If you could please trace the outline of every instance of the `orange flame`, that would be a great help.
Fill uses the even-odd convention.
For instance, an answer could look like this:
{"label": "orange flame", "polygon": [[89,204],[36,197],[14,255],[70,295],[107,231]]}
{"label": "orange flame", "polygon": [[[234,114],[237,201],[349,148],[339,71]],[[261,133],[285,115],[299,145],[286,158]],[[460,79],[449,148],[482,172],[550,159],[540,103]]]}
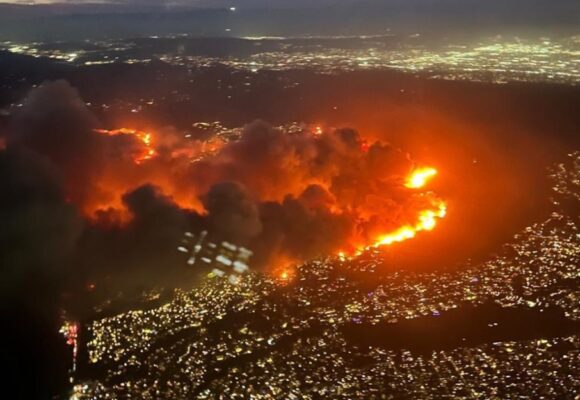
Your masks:
{"label": "orange flame", "polygon": [[[372,247],[376,247],[384,245],[388,245],[414,238],[419,231],[431,231],[436,227],[437,219],[444,218],[447,212],[447,206],[441,199],[429,209],[421,210],[418,215],[418,222],[414,225],[406,225],[388,234],[380,236]],[[433,176],[437,175],[437,169],[430,167],[425,167],[414,170],[406,180],[405,187],[412,189],[423,188]]]}
{"label": "orange flame", "polygon": [[421,168],[414,171],[407,179],[405,185],[408,188],[416,189],[424,187],[431,178],[437,174],[437,170],[430,167]]}
{"label": "orange flame", "polygon": [[288,266],[280,269],[277,269],[273,271],[276,281],[279,285],[286,285],[290,283],[294,280],[296,273],[296,272],[293,268],[293,267]]}
{"label": "orange flame", "polygon": [[137,165],[156,156],[156,151],[152,143],[152,137],[151,133],[146,132],[133,129],[125,128],[121,128],[119,129],[111,130],[99,129],[95,129],[95,132],[106,135],[110,136],[125,135],[130,135],[134,136],[142,143],[144,147],[144,151],[142,153],[135,157],[134,161]]}
{"label": "orange flame", "polygon": [[431,231],[436,227],[437,219],[445,217],[447,209],[446,204],[441,200],[434,209],[428,209],[420,211],[418,218],[418,222],[413,226],[409,225],[404,226],[391,233],[381,236],[373,246],[374,247],[386,245],[390,245],[397,242],[401,242],[415,237],[418,232],[423,231]]}
{"label": "orange flame", "polygon": [[[353,256],[358,256],[364,251],[383,246],[387,246],[414,238],[418,232],[425,231],[432,231],[436,227],[438,220],[444,218],[447,213],[447,206],[445,202],[441,200],[433,200],[432,207],[419,211],[416,223],[404,225],[392,232],[380,235],[373,244],[366,246],[359,246]],[[412,189],[420,188],[426,185],[430,179],[437,174],[437,170],[430,167],[426,167],[415,170],[405,179],[405,187]],[[337,253],[339,259],[343,261],[352,257],[352,255],[347,255],[343,250]]]}

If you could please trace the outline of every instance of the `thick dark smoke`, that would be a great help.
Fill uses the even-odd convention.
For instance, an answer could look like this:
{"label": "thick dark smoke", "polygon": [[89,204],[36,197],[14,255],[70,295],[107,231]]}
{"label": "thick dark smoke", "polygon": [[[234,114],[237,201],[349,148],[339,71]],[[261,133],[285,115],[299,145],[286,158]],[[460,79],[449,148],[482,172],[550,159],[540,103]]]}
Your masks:
{"label": "thick dark smoke", "polygon": [[[0,150],[2,263],[5,278],[2,283],[2,296],[17,298],[25,308],[29,291],[43,289],[55,308],[61,293],[95,290],[108,296],[120,291],[134,292],[150,286],[168,286],[194,283],[176,248],[185,231],[207,230],[214,240],[228,240],[254,250],[253,268],[269,270],[285,264],[356,247],[374,241],[379,234],[415,220],[417,208],[426,206],[430,197],[408,192],[402,185],[402,178],[414,167],[406,155],[384,143],[367,143],[352,128],[320,132],[289,133],[260,121],[245,126],[239,139],[219,146],[211,153],[204,153],[203,143],[188,141],[175,133],[153,134],[154,156],[140,161],[136,158],[151,150],[138,134],[103,131],[78,94],[67,82],[57,81],[36,87],[9,121],[6,147]],[[76,301],[75,313],[82,316],[84,303]]]}
{"label": "thick dark smoke", "polygon": [[66,81],[56,81],[32,91],[24,102],[22,107],[14,116],[13,125],[8,138],[8,145],[25,147],[47,157],[63,174],[68,196],[77,203],[84,202],[87,197],[92,195],[96,190],[91,186],[102,169],[105,161],[104,157],[102,139],[92,131],[97,127],[97,122],[93,115],[88,111],[85,104],[76,91]]}
{"label": "thick dark smoke", "polygon": [[53,275],[61,272],[63,261],[67,259],[74,247],[81,229],[81,221],[74,207],[65,202],[57,171],[51,163],[41,156],[25,149],[10,149],[0,152],[0,218],[2,222],[0,226],[0,241],[3,272],[2,286],[2,294],[17,295],[18,288],[29,279],[34,279],[40,275],[46,278],[48,286]]}
{"label": "thick dark smoke", "polygon": [[59,309],[64,294],[70,291],[69,283],[76,282],[84,273],[83,266],[76,262],[84,249],[80,246],[92,227],[81,216],[79,205],[98,192],[96,184],[106,159],[105,142],[93,132],[96,122],[76,92],[68,83],[60,81],[44,85],[32,91],[20,110],[16,112],[9,124],[0,151],[0,265],[2,269],[0,292],[2,311],[3,341],[5,345],[4,359],[11,372],[5,376],[21,398],[42,399],[49,398],[62,388],[66,374],[68,356],[61,353],[68,351],[59,333]]}
{"label": "thick dark smoke", "polygon": [[17,148],[0,151],[0,263],[2,278],[0,282],[0,302],[2,309],[0,320],[2,326],[3,360],[9,368],[4,377],[22,398],[47,398],[62,386],[66,377],[66,366],[62,363],[69,357],[63,357],[64,343],[58,336],[58,313],[59,297],[71,268],[71,258],[82,228],[82,221],[74,207],[66,203],[57,170],[47,159],[29,150]]}
{"label": "thick dark smoke", "polygon": [[245,244],[249,242],[255,251],[258,264],[265,266],[278,258],[282,260],[302,260],[318,255],[337,251],[339,247],[367,243],[386,229],[394,228],[411,219],[410,213],[418,209],[409,205],[424,202],[429,198],[409,196],[402,186],[402,180],[410,171],[412,164],[404,153],[382,143],[367,144],[353,129],[341,129],[319,135],[305,134],[289,134],[264,122],[256,122],[245,127],[239,140],[227,145],[217,154],[193,165],[187,172],[187,181],[192,183],[195,189],[213,196],[219,194],[218,208],[212,201],[204,203],[214,233]]}
{"label": "thick dark smoke", "polygon": [[[51,357],[44,349],[58,349],[58,338],[48,336],[43,343],[35,332],[56,332],[58,309],[63,293],[77,300],[93,289],[109,298],[119,291],[130,293],[148,287],[193,283],[176,248],[185,231],[208,230],[214,240],[226,240],[247,246],[254,251],[253,267],[267,269],[364,243],[383,230],[407,221],[409,209],[426,199],[403,190],[401,179],[413,167],[407,156],[394,148],[381,143],[367,144],[355,130],[345,129],[315,134],[308,132],[291,134],[260,121],[244,127],[239,140],[224,144],[212,154],[201,154],[203,146],[173,135],[155,136],[155,156],[145,161],[135,162],[147,149],[143,139],[131,134],[106,134],[77,93],[67,82],[58,81],[35,87],[8,123],[5,143],[0,147],[0,256],[3,276],[0,286],[3,305],[13,305],[6,313],[6,326],[18,326],[11,334],[33,342],[28,355],[18,350],[9,356],[16,365],[30,364],[34,353]],[[75,300],[71,312],[82,318],[85,303]],[[46,366],[41,355],[37,364],[39,371]],[[191,157],[200,155],[202,159],[191,163]],[[42,347],[48,340],[55,340],[54,344]],[[52,375],[34,371],[43,377]]]}
{"label": "thick dark smoke", "polygon": [[[30,92],[23,105],[14,115],[10,124],[7,137],[7,146],[26,148],[46,157],[60,172],[67,198],[83,210],[92,205],[110,201],[112,196],[109,189],[103,184],[103,179],[106,175],[125,170],[128,164],[132,164],[134,155],[140,153],[140,143],[135,137],[123,135],[111,137],[104,136],[94,130],[99,127],[99,122],[89,110],[77,91],[67,82],[61,80],[44,84]],[[136,184],[123,189],[127,191],[141,185]]]}
{"label": "thick dark smoke", "polygon": [[142,163],[135,163],[135,155],[143,153],[143,144],[136,136],[128,134],[107,135],[94,130],[100,126],[78,94],[66,81],[45,83],[32,91],[10,124],[7,147],[29,151],[46,159],[63,183],[65,198],[87,216],[85,229],[72,251],[78,270],[87,279],[118,281],[146,284],[156,280],[161,272],[180,268],[174,249],[184,231],[207,229],[216,240],[228,240],[251,247],[255,253],[254,266],[268,268],[280,262],[296,261],[366,243],[380,233],[409,221],[417,206],[428,199],[411,195],[403,189],[401,180],[413,166],[404,153],[380,142],[368,144],[353,129],[340,129],[319,134],[305,133],[290,134],[261,121],[245,126],[240,139],[226,144],[215,153],[194,163],[189,162],[193,152],[201,149],[175,136],[155,136],[157,156]]}
{"label": "thick dark smoke", "polygon": [[75,254],[76,264],[81,266],[90,282],[104,282],[105,290],[136,290],[153,285],[164,286],[178,281],[180,272],[184,272],[182,261],[175,249],[184,233],[197,223],[193,214],[181,209],[168,197],[162,194],[159,188],[149,185],[145,185],[123,195],[123,201],[131,216],[130,222],[122,225],[111,223],[107,212],[100,214],[97,220],[88,225],[79,241]]}
{"label": "thick dark smoke", "polygon": [[281,203],[275,202],[264,202],[260,207],[264,229],[259,237],[253,241],[253,247],[257,253],[257,262],[267,265],[275,263],[279,254],[284,256],[281,261],[306,259],[321,255],[334,253],[353,233],[355,223],[351,215],[345,214],[334,214],[327,207],[330,195],[318,186],[310,186],[298,199],[289,194]]}
{"label": "thick dark smoke", "polygon": [[212,186],[206,196],[204,196],[204,206],[208,214],[208,227],[211,232],[220,232],[221,237],[227,240],[246,245],[248,240],[257,236],[262,232],[262,223],[257,205],[247,192],[244,187],[237,183],[225,182]]}
{"label": "thick dark smoke", "polygon": [[311,135],[288,134],[265,123],[259,121],[246,126],[239,141],[229,144],[216,156],[195,165],[191,172],[191,177],[197,188],[207,189],[216,182],[223,181],[241,182],[257,197],[261,199],[281,201],[288,193],[298,195],[314,182],[328,184],[348,171],[355,173],[366,171],[358,171],[366,161],[366,154],[360,150],[364,143],[356,131],[347,129],[321,135],[316,141]]}

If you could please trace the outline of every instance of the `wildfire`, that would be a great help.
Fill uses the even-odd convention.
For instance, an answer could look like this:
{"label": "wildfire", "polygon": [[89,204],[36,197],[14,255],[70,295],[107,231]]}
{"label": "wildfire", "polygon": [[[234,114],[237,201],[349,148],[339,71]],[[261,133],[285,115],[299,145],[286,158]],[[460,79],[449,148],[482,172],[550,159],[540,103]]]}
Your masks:
{"label": "wildfire", "polygon": [[295,267],[292,264],[288,263],[286,265],[280,266],[272,270],[272,275],[276,280],[278,284],[283,285],[288,284],[294,280],[296,273]]}
{"label": "wildfire", "polygon": [[[343,261],[369,250],[409,240],[416,237],[419,232],[435,230],[439,220],[445,217],[447,210],[446,203],[431,192],[422,192],[438,173],[437,169],[429,166],[421,166],[402,178],[390,180],[384,192],[383,187],[375,184],[376,179],[374,170],[362,170],[360,190],[368,191],[360,208],[351,204],[350,195],[332,191],[332,177],[326,172],[310,171],[310,161],[297,166],[302,169],[295,179],[294,174],[289,174],[288,184],[278,187],[276,180],[266,190],[262,189],[262,176],[252,177],[260,171],[274,168],[269,157],[264,160],[264,168],[257,169],[252,165],[246,166],[246,148],[250,143],[235,144],[218,137],[193,146],[191,140],[184,146],[176,139],[169,151],[175,172],[188,167],[196,161],[207,159],[211,161],[201,167],[216,166],[215,177],[206,180],[211,184],[222,180],[239,180],[251,190],[259,192],[260,201],[271,200],[277,201],[280,195],[290,195],[301,199],[300,193],[306,185],[322,187],[321,192],[328,191],[330,199],[321,206],[326,208],[331,216],[354,218],[350,237],[340,238],[344,248],[336,255]],[[93,215],[96,210],[122,210],[110,215],[122,223],[132,217],[126,211],[122,199],[127,187],[126,180],[136,178],[139,182],[130,181],[130,186],[149,183],[161,188],[179,206],[204,212],[201,200],[192,197],[192,193],[183,194],[179,185],[165,171],[159,171],[153,163],[148,163],[146,168],[138,167],[139,173],[116,174],[119,168],[110,169],[115,171],[103,178],[100,186],[107,188],[109,196],[97,204],[92,203],[87,206],[87,215]],[[167,138],[159,134],[155,136],[148,132],[128,128],[94,130],[99,134],[111,137],[124,136],[118,141],[132,153],[130,159],[138,166],[158,156],[156,149],[162,142],[166,149]],[[331,151],[324,146],[331,146],[338,160],[342,160],[341,149],[334,149],[335,141],[326,142],[326,135],[333,136],[334,131],[325,129],[321,124],[308,127],[308,139],[314,147],[313,154]],[[288,266],[297,260],[290,257],[282,268],[273,271],[277,281],[281,283],[291,282],[296,272]],[[349,155],[362,162],[367,160],[365,153],[374,145],[357,136],[355,141],[360,147],[358,153],[354,147]],[[286,135],[283,142],[288,151],[301,150],[302,143],[287,142],[293,135]],[[401,202],[391,215],[389,211],[389,201]],[[232,173],[235,163],[240,163],[240,170],[249,171],[245,174]],[[353,172],[348,163],[340,162],[338,169]],[[195,197],[208,188],[194,189]],[[400,222],[393,228],[393,217]],[[390,156],[379,151],[381,158]],[[368,179],[368,189],[363,185]],[[125,157],[121,166],[126,167]],[[345,138],[335,137],[338,142]],[[387,199],[381,199],[383,193]]]}
{"label": "wildfire", "polygon": [[95,132],[106,135],[111,136],[126,135],[130,135],[136,137],[142,144],[144,148],[143,152],[142,152],[134,158],[134,163],[139,164],[154,157],[157,154],[152,142],[152,137],[151,133],[146,132],[133,129],[125,128],[119,128],[121,129],[110,130],[100,129],[96,129]]}
{"label": "wildfire", "polygon": [[[388,245],[414,238],[418,232],[425,231],[432,231],[436,226],[437,220],[445,217],[447,210],[446,204],[441,199],[433,203],[432,208],[421,210],[418,215],[418,219],[415,225],[406,225],[388,234],[379,237],[373,247]],[[405,186],[411,189],[415,189],[424,187],[430,179],[436,175],[438,171],[434,168],[427,167],[414,170],[406,180]]]}
{"label": "wildfire", "polygon": [[440,201],[435,209],[422,210],[419,214],[418,221],[414,226],[406,225],[391,233],[381,236],[373,246],[374,247],[382,246],[404,241],[415,237],[418,232],[423,231],[430,231],[434,229],[437,223],[437,219],[445,217],[446,213],[446,206],[444,202]]}
{"label": "wildfire", "polygon": [[429,180],[437,174],[437,170],[428,166],[427,168],[421,168],[414,171],[407,179],[405,185],[407,188],[416,189],[424,187]]}
{"label": "wildfire", "polygon": [[[366,246],[360,246],[353,255],[358,257],[364,251],[383,246],[387,246],[414,238],[420,231],[432,231],[436,227],[438,220],[444,218],[447,213],[447,206],[445,202],[441,200],[433,200],[431,207],[418,212],[417,221],[415,224],[407,224],[387,234],[380,235],[373,244]],[[427,167],[415,170],[409,175],[405,181],[405,187],[412,189],[417,189],[426,185],[430,179],[437,174],[437,170],[433,168]],[[336,254],[343,261],[353,256],[347,255],[343,250]]]}
{"label": "wildfire", "polygon": [[285,269],[274,274],[276,278],[277,284],[282,285],[286,285],[290,283],[293,279],[293,275],[290,271]]}

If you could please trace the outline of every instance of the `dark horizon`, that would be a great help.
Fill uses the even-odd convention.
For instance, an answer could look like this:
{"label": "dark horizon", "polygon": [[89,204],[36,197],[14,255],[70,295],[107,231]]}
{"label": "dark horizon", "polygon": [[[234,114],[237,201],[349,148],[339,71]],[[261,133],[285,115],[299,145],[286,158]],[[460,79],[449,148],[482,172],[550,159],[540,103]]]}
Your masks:
{"label": "dark horizon", "polygon": [[16,40],[20,38],[64,40],[70,36],[90,39],[100,37],[127,37],[128,33],[136,37],[152,35],[187,34],[197,36],[256,36],[355,35],[382,34],[390,32],[470,35],[506,33],[523,34],[529,33],[544,34],[576,33],[580,22],[580,2],[561,0],[547,4],[542,0],[531,0],[523,4],[518,0],[484,2],[473,0],[466,1],[450,0],[436,2],[428,0],[376,2],[371,0],[353,1],[328,1],[323,3],[308,1],[279,2],[274,6],[269,2],[210,2],[158,4],[152,1],[142,4],[134,2],[94,3],[76,2],[41,4],[0,3],[0,19],[4,26],[0,28],[0,40]]}

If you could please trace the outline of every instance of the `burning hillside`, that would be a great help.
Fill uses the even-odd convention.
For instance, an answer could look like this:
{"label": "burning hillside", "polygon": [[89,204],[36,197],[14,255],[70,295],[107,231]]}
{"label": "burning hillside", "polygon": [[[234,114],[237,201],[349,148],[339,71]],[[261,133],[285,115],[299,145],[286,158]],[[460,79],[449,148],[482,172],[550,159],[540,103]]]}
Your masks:
{"label": "burning hillside", "polygon": [[433,230],[446,211],[446,203],[430,190],[429,184],[438,172],[432,167],[417,167],[407,154],[381,141],[369,143],[353,129],[325,129],[321,127],[297,129],[275,128],[261,121],[247,125],[235,139],[214,141],[209,152],[205,140],[197,140],[171,130],[143,131],[136,128],[103,129],[72,88],[62,81],[41,86],[33,91],[14,120],[6,151],[25,148],[50,161],[62,179],[67,201],[82,211],[92,234],[82,236],[83,247],[97,253],[93,259],[115,264],[116,260],[105,260],[111,246],[125,243],[127,255],[123,267],[140,264],[141,254],[153,253],[148,262],[163,262],[164,253],[184,229],[207,230],[218,239],[231,240],[253,249],[256,255],[255,263],[264,266],[305,259],[323,254],[355,254],[369,248],[391,244],[413,238],[419,232]]}

